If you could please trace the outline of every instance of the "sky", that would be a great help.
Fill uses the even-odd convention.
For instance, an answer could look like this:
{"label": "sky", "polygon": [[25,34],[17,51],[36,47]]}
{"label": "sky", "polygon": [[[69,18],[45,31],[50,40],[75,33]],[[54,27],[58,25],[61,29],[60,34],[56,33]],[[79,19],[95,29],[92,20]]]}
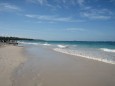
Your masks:
{"label": "sky", "polygon": [[72,41],[70,40],[87,41],[115,41],[115,0],[0,0],[0,36],[14,36],[19,37],[32,38],[48,40],[67,40]]}

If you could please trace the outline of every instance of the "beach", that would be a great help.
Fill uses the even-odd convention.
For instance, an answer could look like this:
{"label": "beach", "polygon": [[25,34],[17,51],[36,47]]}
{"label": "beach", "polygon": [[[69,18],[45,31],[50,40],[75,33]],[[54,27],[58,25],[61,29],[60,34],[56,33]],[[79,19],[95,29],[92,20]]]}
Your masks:
{"label": "beach", "polygon": [[106,63],[89,59],[76,56],[69,55],[57,52],[52,50],[48,48],[38,46],[36,47],[26,47],[10,46],[0,47],[0,86],[114,86],[115,84],[115,65],[113,64]]}
{"label": "beach", "polygon": [[15,68],[16,68],[21,64],[25,62],[26,60],[25,56],[22,54],[23,47],[21,47],[10,45],[4,45],[2,46],[1,44],[0,49],[0,86],[13,86],[13,83],[12,74],[15,70]]}
{"label": "beach", "polygon": [[115,0],[0,0],[0,86],[115,86]]}

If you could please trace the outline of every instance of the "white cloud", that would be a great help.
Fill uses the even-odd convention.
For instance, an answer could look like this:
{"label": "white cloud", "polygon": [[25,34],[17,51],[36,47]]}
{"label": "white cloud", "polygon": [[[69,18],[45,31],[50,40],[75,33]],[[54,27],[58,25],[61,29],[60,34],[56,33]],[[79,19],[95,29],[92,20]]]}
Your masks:
{"label": "white cloud", "polygon": [[84,4],[85,0],[58,0],[60,3],[62,1],[63,4],[69,4],[74,5],[79,4],[80,6]]}
{"label": "white cloud", "polygon": [[85,0],[77,0],[78,4],[81,6],[84,4]]}
{"label": "white cloud", "polygon": [[0,3],[0,11],[21,11],[21,9],[15,5],[14,5],[7,3]]}
{"label": "white cloud", "polygon": [[41,5],[46,4],[47,4],[48,1],[46,0],[26,0],[33,3],[37,3]]}
{"label": "white cloud", "polygon": [[44,21],[57,22],[83,22],[83,20],[75,20],[70,17],[62,17],[54,16],[42,15],[38,15],[26,14],[28,15],[24,15],[27,17],[36,19]]}
{"label": "white cloud", "polygon": [[47,3],[47,0],[36,0],[41,4]]}
{"label": "white cloud", "polygon": [[86,8],[84,12],[81,12],[81,15],[90,19],[101,19],[105,20],[106,19],[110,19],[111,18],[113,13],[109,10],[107,9],[93,9],[90,7],[87,8],[87,10]]}
{"label": "white cloud", "polygon": [[27,15],[24,16],[28,17],[33,18],[37,15],[32,15],[27,14]]}
{"label": "white cloud", "polygon": [[88,18],[91,19],[110,19],[112,17],[110,16],[104,15],[100,15],[88,13],[84,13],[83,15]]}
{"label": "white cloud", "polygon": [[24,22],[35,23],[40,23],[38,24],[44,23],[48,23],[52,24],[53,22],[53,24],[57,22],[51,21],[26,21]]}
{"label": "white cloud", "polygon": [[85,29],[81,28],[68,28],[65,30],[72,31],[87,31]]}
{"label": "white cloud", "polygon": [[[70,5],[74,5],[75,7],[78,3],[79,6],[82,6],[84,4],[85,0],[52,0],[53,4],[52,5],[50,0],[26,0],[29,2],[36,4],[37,2],[37,4],[49,6],[54,7],[57,5],[57,6],[61,6],[68,7]],[[55,3],[55,4],[54,5],[54,3]]]}

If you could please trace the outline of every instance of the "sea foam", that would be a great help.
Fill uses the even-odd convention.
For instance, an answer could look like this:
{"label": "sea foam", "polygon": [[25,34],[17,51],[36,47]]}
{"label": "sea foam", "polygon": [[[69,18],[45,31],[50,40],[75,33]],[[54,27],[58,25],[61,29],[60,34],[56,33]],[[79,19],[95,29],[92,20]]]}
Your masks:
{"label": "sea foam", "polygon": [[18,43],[22,44],[26,44],[29,45],[27,44],[32,45],[38,45],[38,43],[26,42],[19,42]]}
{"label": "sea foam", "polygon": [[54,51],[60,52],[66,54],[77,56],[80,56],[81,57],[90,59],[99,61],[112,64],[115,64],[115,61],[112,61],[107,59],[99,58],[88,56],[84,54],[78,53],[74,50],[64,49],[59,48],[55,48]]}
{"label": "sea foam", "polygon": [[47,42],[42,45],[49,46],[52,44],[48,44]]}
{"label": "sea foam", "polygon": [[111,52],[115,53],[115,49],[111,49],[105,48],[100,48],[100,50],[107,52]]}
{"label": "sea foam", "polygon": [[56,45],[60,48],[67,48],[69,46],[65,45]]}

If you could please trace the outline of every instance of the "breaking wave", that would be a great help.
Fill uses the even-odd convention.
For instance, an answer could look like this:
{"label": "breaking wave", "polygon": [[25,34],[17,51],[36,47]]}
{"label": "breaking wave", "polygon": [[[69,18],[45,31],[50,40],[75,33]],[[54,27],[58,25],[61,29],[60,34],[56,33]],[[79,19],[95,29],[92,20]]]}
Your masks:
{"label": "breaking wave", "polygon": [[25,44],[30,45],[38,45],[38,43],[26,42],[17,42],[20,44],[24,44],[27,45]]}
{"label": "breaking wave", "polygon": [[100,50],[107,52],[111,52],[115,53],[115,49],[111,49],[105,48],[100,48]]}
{"label": "breaking wave", "polygon": [[69,46],[65,45],[56,45],[60,48],[67,48]]}
{"label": "breaking wave", "polygon": [[52,45],[47,43],[47,42],[41,45],[49,46]]}
{"label": "breaking wave", "polygon": [[90,59],[99,61],[112,64],[115,64],[115,61],[110,60],[106,58],[99,58],[88,56],[84,54],[80,53],[78,53],[74,50],[64,49],[59,48],[55,48],[54,51],[60,52],[66,54],[77,56],[80,56],[81,57]]}

